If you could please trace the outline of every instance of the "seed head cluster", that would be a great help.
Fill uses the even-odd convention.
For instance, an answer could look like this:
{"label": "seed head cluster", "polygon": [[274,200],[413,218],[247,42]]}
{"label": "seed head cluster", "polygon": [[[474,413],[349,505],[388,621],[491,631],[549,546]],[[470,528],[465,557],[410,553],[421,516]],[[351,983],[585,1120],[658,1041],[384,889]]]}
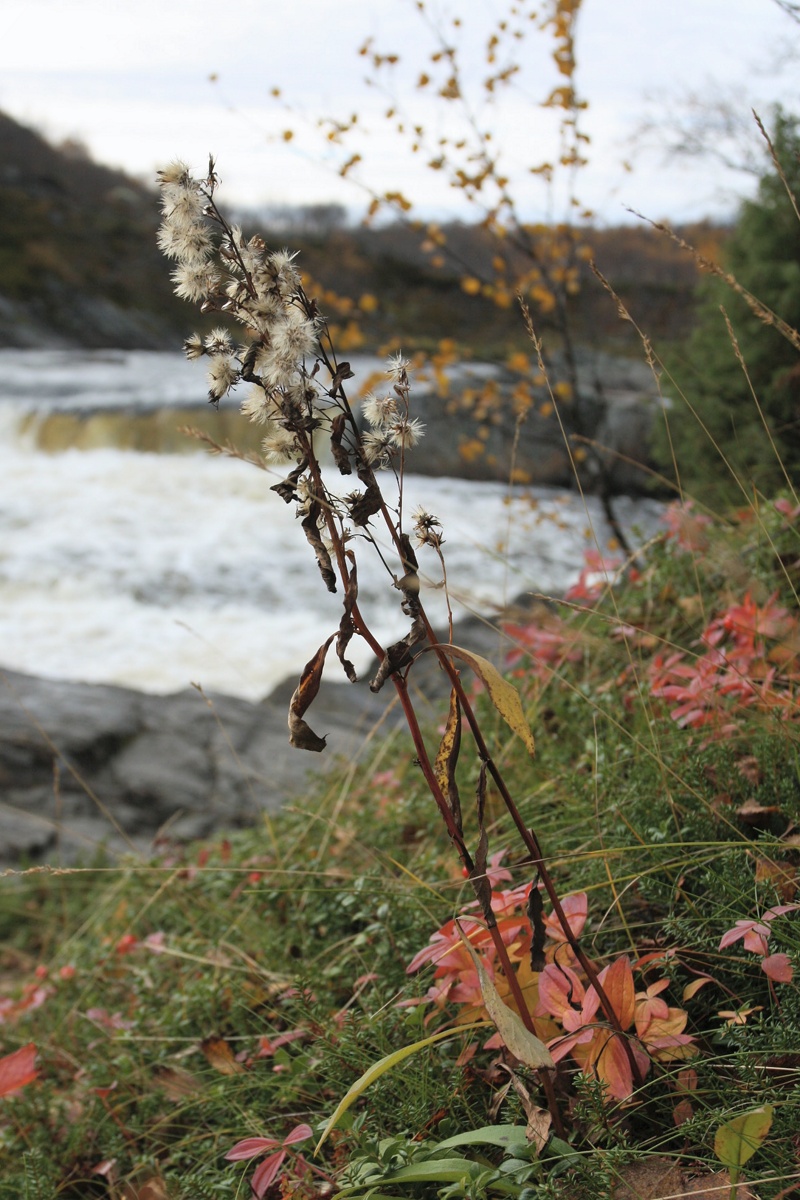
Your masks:
{"label": "seed head cluster", "polygon": [[[241,383],[249,385],[240,404],[241,412],[261,430],[263,455],[268,463],[296,463],[294,470],[273,488],[287,503],[295,502],[305,535],[313,548],[327,587],[336,590],[330,555],[335,551],[341,573],[353,525],[367,538],[370,519],[385,508],[373,468],[398,465],[401,480],[407,451],[419,442],[424,427],[409,415],[409,361],[399,353],[389,358],[385,391],[367,398],[362,410],[368,431],[360,432],[342,383],[353,375],[347,363],[338,364],[326,325],[304,290],[293,253],[286,249],[272,251],[260,236],[246,237],[239,226],[228,221],[215,200],[218,179],[211,159],[205,179],[196,178],[184,162],[175,161],[159,173],[162,215],[157,244],[174,265],[172,279],[178,296],[200,305],[202,313],[218,313],[239,325],[236,334],[224,323],[204,334],[194,333],[184,343],[186,358],[206,360],[209,401],[216,406]],[[342,475],[356,474],[363,489],[342,497],[332,494],[323,480],[318,453],[318,438],[329,437],[331,458]],[[403,499],[399,500],[396,542],[400,546]],[[426,540],[432,545],[436,538],[434,517]]]}
{"label": "seed head cluster", "polygon": [[208,358],[209,400],[216,405],[242,379],[254,385],[242,408],[251,419],[267,427],[272,454],[279,444],[282,457],[292,456],[300,427],[309,430],[318,393],[310,383],[305,361],[316,356],[320,326],[318,319],[310,314],[292,254],[285,250],[271,252],[260,237],[245,238],[241,228],[226,221],[213,200],[217,181],[212,162],[206,179],[196,179],[184,162],[176,161],[159,173],[163,219],[158,235],[159,248],[177,264],[171,276],[178,296],[201,305],[201,311],[228,313],[244,327],[245,343],[237,346],[227,328],[216,328],[206,338],[194,333],[183,345],[188,359]]}

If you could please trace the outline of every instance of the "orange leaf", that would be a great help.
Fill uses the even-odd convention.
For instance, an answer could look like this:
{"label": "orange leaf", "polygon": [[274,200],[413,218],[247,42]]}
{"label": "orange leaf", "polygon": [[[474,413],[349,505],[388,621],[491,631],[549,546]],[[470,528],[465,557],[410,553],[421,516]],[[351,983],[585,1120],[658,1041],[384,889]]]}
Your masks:
{"label": "orange leaf", "polygon": [[635,989],[630,962],[626,955],[618,959],[602,972],[600,976],[600,982],[616,1014],[623,1029],[627,1029],[633,1021],[635,1010]]}
{"label": "orange leaf", "polygon": [[591,1053],[588,1065],[592,1066],[599,1080],[607,1086],[610,1093],[616,1100],[626,1100],[633,1092],[633,1083],[630,1063],[620,1035],[610,1030],[599,1030],[593,1039],[591,1045]]}
{"label": "orange leaf", "polygon": [[34,1080],[38,1076],[35,1067],[36,1048],[33,1042],[7,1055],[0,1059],[0,1096],[11,1094]]}
{"label": "orange leaf", "polygon": [[683,988],[682,998],[684,1002],[692,998],[702,987],[711,982],[715,982],[710,976],[705,976],[695,979]]}
{"label": "orange leaf", "polygon": [[223,1074],[230,1075],[242,1072],[244,1068],[240,1063],[236,1062],[231,1046],[223,1038],[211,1037],[203,1040],[200,1045],[200,1049],[207,1060],[214,1069]]}

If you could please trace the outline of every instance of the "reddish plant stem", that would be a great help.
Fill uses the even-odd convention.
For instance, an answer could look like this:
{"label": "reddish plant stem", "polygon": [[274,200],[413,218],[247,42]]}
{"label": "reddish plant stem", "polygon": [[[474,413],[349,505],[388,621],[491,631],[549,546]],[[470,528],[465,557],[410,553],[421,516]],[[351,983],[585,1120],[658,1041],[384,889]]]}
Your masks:
{"label": "reddish plant stem", "polygon": [[[456,847],[465,869],[471,876],[474,870],[474,864],[437,779],[426,749],[404,676],[395,673],[392,679],[407,721],[417,755],[417,759],[429,788],[444,820],[450,837]],[[499,960],[521,1018],[527,1030],[537,1037],[535,1026],[496,922],[496,918],[490,906],[480,905]],[[555,1129],[559,1136],[563,1136],[564,1132],[551,1077],[547,1069],[541,1069],[540,1075]],[[480,900],[480,890],[476,883],[475,888],[476,897]]]}

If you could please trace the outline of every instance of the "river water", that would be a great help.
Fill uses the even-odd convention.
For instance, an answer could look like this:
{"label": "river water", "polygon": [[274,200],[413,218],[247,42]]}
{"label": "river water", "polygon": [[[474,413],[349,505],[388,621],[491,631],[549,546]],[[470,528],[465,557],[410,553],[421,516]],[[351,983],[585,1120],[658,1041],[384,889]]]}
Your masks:
{"label": "river water", "polygon": [[[204,371],[176,353],[4,350],[0,360],[0,666],[58,679],[117,683],[163,694],[197,682],[207,689],[259,700],[288,675],[296,674],[320,644],[338,626],[341,600],[324,589],[293,510],[268,488],[286,472],[263,472],[236,460],[211,456],[177,429],[179,424],[218,420],[205,402]],[[443,522],[449,586],[455,612],[488,611],[523,592],[559,593],[578,575],[586,546],[606,547],[610,535],[597,504],[557,490],[408,476],[404,509],[423,503]],[[359,559],[360,606],[383,642],[403,636],[409,626],[377,557],[363,552]],[[445,607],[435,556],[423,550],[420,561],[426,606],[435,623],[444,621]],[[623,499],[617,502],[622,520],[650,532],[658,518],[656,503]],[[365,360],[354,364],[362,375],[375,365]],[[356,665],[365,666],[371,656],[355,652]]]}

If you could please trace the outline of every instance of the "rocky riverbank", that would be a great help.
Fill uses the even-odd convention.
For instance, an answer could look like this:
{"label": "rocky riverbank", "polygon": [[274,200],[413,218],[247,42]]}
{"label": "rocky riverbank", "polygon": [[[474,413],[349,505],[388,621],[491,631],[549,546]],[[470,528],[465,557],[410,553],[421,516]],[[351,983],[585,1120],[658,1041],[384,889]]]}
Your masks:
{"label": "rocky riverbank", "polygon": [[[187,840],[255,823],[263,810],[274,811],[291,798],[300,799],[312,773],[328,771],[344,758],[353,763],[368,751],[373,731],[381,724],[402,720],[390,686],[376,696],[369,691],[367,678],[355,685],[324,682],[308,716],[315,731],[328,736],[328,747],[321,756],[293,749],[288,742],[287,709],[297,680],[288,680],[258,704],[227,695],[206,695],[192,688],[164,697],[119,687],[49,680],[0,670],[0,867],[31,863],[61,864],[92,860],[97,854],[147,854],[156,838]],[[432,700],[447,692],[433,656],[425,655],[411,680],[419,690],[421,716],[433,715]],[[497,655],[500,643],[496,632],[476,619],[460,626],[457,641],[485,654]]]}

